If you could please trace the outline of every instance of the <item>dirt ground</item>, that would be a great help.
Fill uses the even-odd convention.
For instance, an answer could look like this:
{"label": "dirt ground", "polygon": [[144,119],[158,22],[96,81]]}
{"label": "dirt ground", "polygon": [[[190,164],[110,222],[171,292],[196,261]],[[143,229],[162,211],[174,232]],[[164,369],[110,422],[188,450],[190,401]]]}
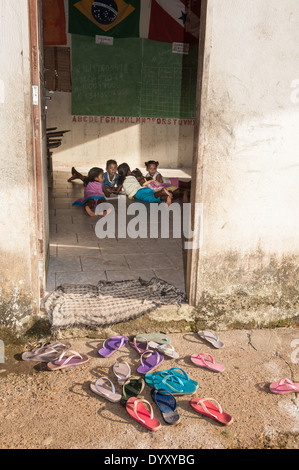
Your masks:
{"label": "dirt ground", "polygon": [[[190,395],[176,397],[181,418],[177,425],[171,426],[165,423],[158,408],[151,400],[150,387],[146,385],[141,395],[152,403],[155,417],[163,424],[157,432],[150,432],[131,418],[121,403],[112,403],[94,394],[90,388],[90,382],[103,375],[108,377],[114,382],[117,392],[122,393],[112,369],[113,364],[122,358],[131,365],[132,375],[136,375],[139,359],[138,353],[128,345],[107,358],[100,357],[98,351],[104,339],[83,338],[71,339],[72,349],[87,354],[90,359],[85,365],[50,372],[45,363],[27,362],[21,360],[22,347],[5,344],[5,362],[0,365],[0,448],[5,449],[104,449],[108,450],[133,449],[266,449],[297,449],[299,426],[298,411],[299,407],[298,394],[276,395],[269,392],[269,383],[285,378],[299,383],[298,363],[299,359],[299,328],[280,328],[272,330],[234,330],[220,332],[220,338],[224,343],[224,348],[216,349],[201,340],[196,333],[170,334],[171,342],[179,354],[179,359],[166,358],[157,370],[179,367],[184,369],[190,377],[200,384],[194,396],[215,398],[234,419],[233,424],[226,427],[198,414],[190,407]],[[204,352],[212,354],[216,361],[226,366],[224,372],[216,373],[195,366],[190,359],[190,355]]]}

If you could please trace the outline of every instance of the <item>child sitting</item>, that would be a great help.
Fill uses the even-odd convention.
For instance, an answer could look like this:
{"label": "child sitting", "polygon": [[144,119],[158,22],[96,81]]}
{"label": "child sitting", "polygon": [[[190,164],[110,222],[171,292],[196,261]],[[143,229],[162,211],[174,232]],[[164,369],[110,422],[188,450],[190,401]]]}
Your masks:
{"label": "child sitting", "polygon": [[[103,185],[104,179],[104,172],[102,168],[94,167],[89,170],[87,177],[84,177],[84,197],[77,200],[72,205],[83,205],[86,212],[89,216],[96,216],[95,212],[93,211],[100,201],[105,201],[107,196],[108,198],[111,194],[108,187]],[[108,211],[104,211],[99,214],[99,216],[107,215]]]}
{"label": "child sitting", "polygon": [[147,202],[158,202],[165,201],[168,206],[170,205],[172,200],[172,196],[170,192],[165,188],[156,191],[150,188],[142,186],[135,177],[131,173],[130,167],[125,162],[118,167],[118,182],[123,188],[127,196],[131,199],[136,199],[141,200]]}
{"label": "child sitting", "polygon": [[146,162],[145,163],[145,167],[148,172],[146,176],[152,177],[155,180],[161,183],[166,183],[171,184],[183,190],[190,190],[191,188],[191,181],[186,182],[184,181],[180,181],[179,178],[166,178],[161,175],[157,170],[159,163],[158,161],[150,160]]}
{"label": "child sitting", "polygon": [[[110,188],[110,193],[117,194],[118,194],[122,187],[118,185],[117,162],[114,160],[108,160],[106,163],[106,171],[104,174],[104,184],[105,186]],[[71,172],[72,172],[72,176],[68,179],[68,183],[76,179],[80,179],[85,185],[85,181],[87,177],[78,172],[74,167],[72,167]]]}

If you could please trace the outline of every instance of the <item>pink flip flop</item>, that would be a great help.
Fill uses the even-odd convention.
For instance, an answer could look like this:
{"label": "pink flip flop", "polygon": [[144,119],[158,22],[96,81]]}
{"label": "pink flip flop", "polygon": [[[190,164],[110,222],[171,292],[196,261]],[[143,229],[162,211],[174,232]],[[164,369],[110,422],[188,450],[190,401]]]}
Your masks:
{"label": "pink flip flop", "polygon": [[[62,353],[57,360],[47,363],[48,368],[51,370],[56,370],[71,366],[80,365],[88,361],[89,357],[88,356],[84,354],[80,354],[75,351],[69,350],[62,352]],[[67,353],[71,355],[65,356],[65,355]]]}
{"label": "pink flip flop", "polygon": [[[228,414],[223,412],[221,405],[213,398],[198,398],[194,397],[190,402],[190,404],[194,409],[197,412],[215,420],[224,425],[229,425],[233,423],[233,418]],[[216,405],[210,402],[213,401]]]}
{"label": "pink flip flop", "polygon": [[270,385],[270,391],[273,393],[280,394],[295,393],[299,393],[299,383],[294,383],[288,379],[284,378],[279,382],[275,382]]}
{"label": "pink flip flop", "polygon": [[98,351],[99,355],[104,356],[102,357],[107,357],[111,356],[114,352],[118,350],[126,344],[129,340],[126,336],[114,336],[106,339],[103,344],[102,348]]}
{"label": "pink flip flop", "polygon": [[215,360],[212,355],[211,355],[207,353],[203,353],[201,354],[195,354],[191,356],[191,360],[196,366],[206,368],[213,371],[218,372],[223,372],[225,368],[224,366],[220,364],[215,362]]}
{"label": "pink flip flop", "polygon": [[[156,431],[161,427],[161,423],[153,415],[153,410],[151,405],[148,401],[143,399],[139,399],[136,397],[132,397],[127,400],[126,405],[126,409],[130,416],[134,419],[139,423],[151,431]],[[144,406],[145,404],[149,406],[149,410]]]}

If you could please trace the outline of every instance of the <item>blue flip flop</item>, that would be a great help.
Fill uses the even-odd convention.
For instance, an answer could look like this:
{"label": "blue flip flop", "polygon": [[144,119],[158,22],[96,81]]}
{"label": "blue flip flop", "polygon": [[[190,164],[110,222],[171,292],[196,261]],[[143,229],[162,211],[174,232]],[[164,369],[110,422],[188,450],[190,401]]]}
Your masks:
{"label": "blue flip flop", "polygon": [[174,395],[178,395],[193,394],[197,389],[199,383],[189,378],[186,372],[182,369],[179,368],[169,369],[168,374],[154,374],[153,379],[153,385],[156,390],[164,390],[168,391]]}
{"label": "blue flip flop", "polygon": [[177,407],[177,403],[175,397],[171,393],[166,390],[161,390],[151,389],[151,396],[154,401],[160,409],[162,416],[164,420],[167,424],[172,425],[178,423],[180,419],[180,415],[178,414]]}
{"label": "blue flip flop", "polygon": [[156,375],[162,376],[164,377],[168,375],[175,375],[179,377],[182,381],[188,381],[198,387],[198,382],[195,381],[189,378],[187,374],[183,369],[179,368],[172,368],[170,369],[153,372],[149,372],[145,374],[145,381],[149,386],[153,388],[154,384],[153,380]]}

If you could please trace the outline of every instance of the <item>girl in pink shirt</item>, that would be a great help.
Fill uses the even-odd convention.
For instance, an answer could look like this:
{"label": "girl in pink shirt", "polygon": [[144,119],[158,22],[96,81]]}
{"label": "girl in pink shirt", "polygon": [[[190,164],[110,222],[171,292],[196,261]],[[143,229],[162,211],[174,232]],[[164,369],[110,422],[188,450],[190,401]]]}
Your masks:
{"label": "girl in pink shirt", "polygon": [[[106,197],[109,197],[110,193],[107,189],[103,184],[104,180],[104,172],[102,168],[94,167],[90,169],[86,178],[84,181],[84,197],[77,200],[72,205],[83,205],[85,210],[89,216],[96,216],[94,210],[98,204],[102,201],[106,201]],[[103,212],[98,215],[107,215],[107,211],[103,211]]]}

